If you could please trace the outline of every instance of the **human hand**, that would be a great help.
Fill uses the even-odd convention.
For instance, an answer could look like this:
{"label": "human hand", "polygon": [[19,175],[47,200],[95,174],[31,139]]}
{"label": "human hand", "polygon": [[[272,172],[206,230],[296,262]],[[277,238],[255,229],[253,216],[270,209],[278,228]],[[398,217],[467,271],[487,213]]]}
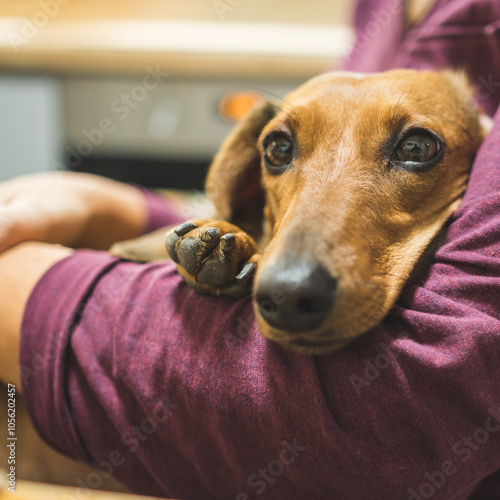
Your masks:
{"label": "human hand", "polygon": [[136,188],[93,175],[68,172],[51,172],[19,177],[0,184],[0,252],[5,250],[21,242],[32,240],[78,248],[108,249],[114,242],[135,237],[141,234],[147,219],[146,207],[142,193]]}

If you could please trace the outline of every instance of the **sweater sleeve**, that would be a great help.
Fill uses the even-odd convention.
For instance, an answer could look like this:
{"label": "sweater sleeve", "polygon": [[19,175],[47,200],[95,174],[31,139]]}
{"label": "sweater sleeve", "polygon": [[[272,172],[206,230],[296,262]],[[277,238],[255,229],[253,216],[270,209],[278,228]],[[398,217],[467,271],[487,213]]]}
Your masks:
{"label": "sweater sleeve", "polygon": [[143,233],[146,234],[162,227],[172,225],[183,222],[185,220],[176,209],[175,204],[165,196],[161,195],[160,193],[136,186],[143,194],[146,204],[148,212],[146,225]]}

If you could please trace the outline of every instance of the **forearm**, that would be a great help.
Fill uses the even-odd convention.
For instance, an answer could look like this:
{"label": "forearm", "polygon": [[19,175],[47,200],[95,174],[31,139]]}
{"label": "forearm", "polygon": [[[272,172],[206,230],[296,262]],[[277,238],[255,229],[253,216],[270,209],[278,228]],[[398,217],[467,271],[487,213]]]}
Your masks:
{"label": "forearm", "polygon": [[41,276],[55,263],[70,254],[72,250],[64,247],[102,249],[107,249],[115,242],[134,238],[142,234],[148,224],[150,209],[145,194],[135,187],[93,175],[66,172],[16,178],[0,185],[0,280],[2,284],[0,295],[0,380],[7,382],[18,382],[18,344],[23,315],[29,296]]}
{"label": "forearm", "polygon": [[0,184],[0,252],[23,241],[39,241],[47,243],[61,244],[70,247],[83,247],[95,249],[107,249],[116,241],[133,238],[141,234],[147,226],[150,210],[145,195],[138,188],[93,175],[69,172],[54,172],[16,178]]}
{"label": "forearm", "polygon": [[118,241],[134,238],[142,234],[147,223],[148,217],[148,209],[143,195],[140,190],[132,186],[101,177],[88,174],[66,173],[64,182],[81,192],[84,201],[89,209],[89,214],[87,223],[74,242],[63,242],[70,246],[105,250]]}
{"label": "forearm", "polygon": [[24,311],[31,292],[41,277],[52,265],[71,254],[72,250],[57,245],[29,242],[20,244],[0,254],[0,277],[2,284],[0,288],[0,316],[1,320],[0,327],[0,380],[5,383],[13,383],[21,390],[19,370],[19,338]]}

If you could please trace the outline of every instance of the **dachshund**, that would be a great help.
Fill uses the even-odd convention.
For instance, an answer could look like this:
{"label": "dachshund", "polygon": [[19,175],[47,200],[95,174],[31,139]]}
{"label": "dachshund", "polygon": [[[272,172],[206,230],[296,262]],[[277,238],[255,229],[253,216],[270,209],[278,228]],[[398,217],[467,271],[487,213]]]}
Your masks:
{"label": "dachshund", "polygon": [[[189,221],[167,232],[166,249],[184,280],[198,292],[237,298],[252,294],[259,329],[265,337],[293,350],[313,354],[335,351],[377,325],[391,309],[404,286],[436,250],[449,219],[461,203],[473,159],[487,131],[473,102],[473,91],[463,74],[450,71],[435,72],[405,69],[367,75],[336,71],[313,78],[286,97],[279,106],[265,101],[248,114],[223,143],[208,172],[206,190],[217,211],[217,219]],[[114,245],[112,254],[146,261],[168,257],[164,249],[159,251],[158,234],[165,238],[164,229],[153,238]],[[156,240],[156,251],[144,252]]]}

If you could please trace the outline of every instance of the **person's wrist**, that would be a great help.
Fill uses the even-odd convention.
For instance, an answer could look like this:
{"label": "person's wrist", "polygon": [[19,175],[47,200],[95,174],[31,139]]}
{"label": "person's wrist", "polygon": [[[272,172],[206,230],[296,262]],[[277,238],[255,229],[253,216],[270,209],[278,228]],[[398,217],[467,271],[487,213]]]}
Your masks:
{"label": "person's wrist", "polygon": [[80,174],[79,178],[75,180],[78,184],[82,196],[88,209],[88,219],[77,246],[99,249],[107,249],[115,242],[133,238],[141,235],[147,223],[148,213],[147,205],[141,190],[132,186],[101,177],[84,174]]}

